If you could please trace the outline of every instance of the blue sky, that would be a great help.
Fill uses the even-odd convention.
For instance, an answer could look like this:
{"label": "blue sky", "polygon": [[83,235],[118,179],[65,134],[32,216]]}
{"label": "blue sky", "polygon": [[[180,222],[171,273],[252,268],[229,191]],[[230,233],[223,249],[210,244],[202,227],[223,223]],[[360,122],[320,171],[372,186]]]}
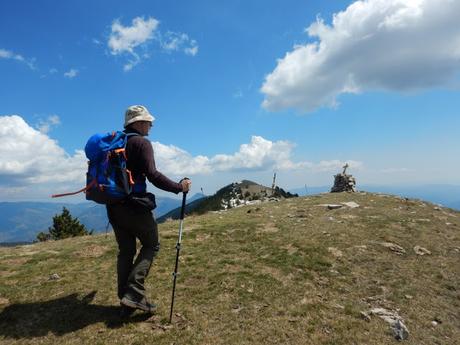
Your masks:
{"label": "blue sky", "polygon": [[158,169],[174,179],[190,175],[196,192],[202,187],[207,194],[233,181],[248,178],[269,186],[273,172],[277,172],[279,185],[284,188],[332,184],[334,175],[346,161],[359,184],[416,184],[420,183],[459,184],[459,112],[460,30],[457,24],[460,8],[458,2],[446,0],[291,1],[93,1],[4,1],[0,2],[0,77],[0,200],[46,200],[51,193],[76,189],[84,183],[85,157],[81,151],[90,134],[121,129],[125,109],[132,104],[144,104],[157,117],[149,139],[153,142]]}

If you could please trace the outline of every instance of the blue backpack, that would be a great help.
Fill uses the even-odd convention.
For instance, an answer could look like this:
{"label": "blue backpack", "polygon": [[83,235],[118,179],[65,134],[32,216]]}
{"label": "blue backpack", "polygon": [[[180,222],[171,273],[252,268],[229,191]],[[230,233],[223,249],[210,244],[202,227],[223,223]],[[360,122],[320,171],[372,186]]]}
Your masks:
{"label": "blue backpack", "polygon": [[135,183],[132,178],[131,173],[127,168],[127,159],[125,149],[129,137],[140,135],[136,133],[126,133],[119,131],[113,133],[101,134],[96,134],[90,137],[85,146],[85,152],[86,156],[89,160],[88,165],[88,170],[86,176],[86,187],[76,192],[54,195],[51,197],[58,197],[76,194],[81,192],[85,192],[87,200],[91,200],[101,204],[112,204],[120,201],[126,198],[133,190]]}

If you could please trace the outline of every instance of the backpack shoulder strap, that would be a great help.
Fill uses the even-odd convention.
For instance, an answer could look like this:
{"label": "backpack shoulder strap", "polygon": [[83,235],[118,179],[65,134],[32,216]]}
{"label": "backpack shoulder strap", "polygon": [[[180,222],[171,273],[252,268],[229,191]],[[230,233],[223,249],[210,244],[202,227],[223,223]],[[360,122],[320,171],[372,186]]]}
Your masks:
{"label": "backpack shoulder strap", "polygon": [[140,134],[133,132],[129,132],[131,133],[125,133],[125,148],[127,144],[129,139],[132,137],[141,136]]}

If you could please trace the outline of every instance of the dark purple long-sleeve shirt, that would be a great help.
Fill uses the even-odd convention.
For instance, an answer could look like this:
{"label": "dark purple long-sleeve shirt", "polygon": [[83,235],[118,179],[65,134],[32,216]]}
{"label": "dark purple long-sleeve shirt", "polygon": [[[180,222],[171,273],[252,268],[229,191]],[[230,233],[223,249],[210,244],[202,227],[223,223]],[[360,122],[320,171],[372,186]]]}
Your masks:
{"label": "dark purple long-sleeve shirt", "polygon": [[[173,181],[161,173],[156,168],[153,149],[150,141],[141,135],[136,136],[130,136],[126,145],[127,169],[131,171],[133,179],[137,182],[140,181],[144,182],[146,178],[156,187],[169,192],[178,193],[182,191],[182,187],[181,184]],[[126,133],[139,133],[132,128],[125,130]]]}

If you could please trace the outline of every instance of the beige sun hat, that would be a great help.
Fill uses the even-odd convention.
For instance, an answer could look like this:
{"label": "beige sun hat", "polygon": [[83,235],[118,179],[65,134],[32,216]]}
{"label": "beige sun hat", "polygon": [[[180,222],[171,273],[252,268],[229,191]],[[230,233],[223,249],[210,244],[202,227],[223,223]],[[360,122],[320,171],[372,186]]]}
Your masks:
{"label": "beige sun hat", "polygon": [[125,121],[124,126],[125,128],[129,125],[135,122],[140,121],[147,121],[152,122],[155,120],[154,116],[150,114],[150,113],[146,107],[141,105],[134,105],[129,107],[128,107],[125,113]]}

